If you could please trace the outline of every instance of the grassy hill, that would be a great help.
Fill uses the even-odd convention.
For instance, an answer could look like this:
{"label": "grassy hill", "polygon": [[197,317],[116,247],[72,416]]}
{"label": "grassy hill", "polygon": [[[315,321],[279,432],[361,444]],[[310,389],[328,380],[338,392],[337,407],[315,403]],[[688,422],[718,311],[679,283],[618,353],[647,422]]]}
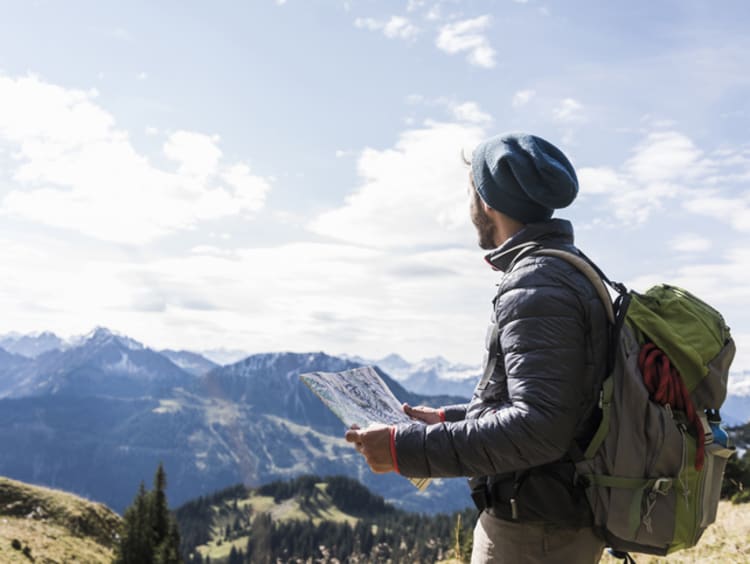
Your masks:
{"label": "grassy hill", "polygon": [[61,491],[31,485],[0,477],[0,563],[25,563],[33,562],[54,563],[80,562],[93,563],[109,563],[113,560],[117,529],[120,523],[120,517],[104,505],[91,502]]}

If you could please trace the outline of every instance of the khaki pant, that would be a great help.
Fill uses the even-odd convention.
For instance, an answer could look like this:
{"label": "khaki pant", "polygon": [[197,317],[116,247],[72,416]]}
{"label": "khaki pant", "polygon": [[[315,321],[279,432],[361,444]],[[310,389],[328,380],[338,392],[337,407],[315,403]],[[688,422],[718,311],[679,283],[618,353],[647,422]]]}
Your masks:
{"label": "khaki pant", "polygon": [[516,523],[502,520],[482,511],[475,527],[473,539],[472,564],[497,563],[520,564],[586,564],[599,562],[602,555],[605,543],[595,535],[591,529],[562,529],[537,525]]}

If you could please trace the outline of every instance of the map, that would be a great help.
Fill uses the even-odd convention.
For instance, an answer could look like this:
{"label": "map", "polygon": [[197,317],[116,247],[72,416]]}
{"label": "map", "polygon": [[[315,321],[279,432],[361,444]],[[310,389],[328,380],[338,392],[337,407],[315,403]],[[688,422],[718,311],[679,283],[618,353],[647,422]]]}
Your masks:
{"label": "map", "polygon": [[[355,425],[363,429],[373,424],[417,423],[402,411],[402,405],[374,368],[367,366],[340,372],[314,372],[303,374],[299,378],[322,400],[325,405],[349,427]],[[430,482],[430,478],[408,478],[422,492]]]}

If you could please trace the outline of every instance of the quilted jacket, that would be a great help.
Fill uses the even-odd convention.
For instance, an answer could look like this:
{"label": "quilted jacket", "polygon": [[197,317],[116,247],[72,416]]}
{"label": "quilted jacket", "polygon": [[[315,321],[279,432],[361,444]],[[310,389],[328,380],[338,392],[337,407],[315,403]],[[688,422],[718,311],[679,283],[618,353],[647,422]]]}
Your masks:
{"label": "quilted jacket", "polygon": [[606,316],[599,297],[588,279],[573,266],[558,257],[534,255],[527,252],[529,242],[536,241],[546,246],[575,251],[572,225],[567,220],[554,219],[527,226],[485,258],[495,269],[503,272],[493,304],[491,323],[497,323],[497,341],[491,349],[497,352],[494,369],[484,389],[476,388],[470,403],[445,407],[445,422],[429,425],[419,423],[399,425],[394,434],[395,450],[399,472],[408,477],[486,477],[490,481],[558,461],[568,453],[574,439],[583,447],[594,431],[599,389],[606,370],[608,331]]}

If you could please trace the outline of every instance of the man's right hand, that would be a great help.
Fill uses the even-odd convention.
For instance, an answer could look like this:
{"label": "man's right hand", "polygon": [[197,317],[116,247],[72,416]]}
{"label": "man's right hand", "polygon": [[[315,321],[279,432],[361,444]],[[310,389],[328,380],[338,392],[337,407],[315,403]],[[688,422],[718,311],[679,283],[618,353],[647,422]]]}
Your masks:
{"label": "man's right hand", "polygon": [[413,419],[419,420],[429,424],[439,423],[444,420],[441,416],[442,410],[425,406],[420,406],[412,407],[405,402],[402,406],[404,413]]}

